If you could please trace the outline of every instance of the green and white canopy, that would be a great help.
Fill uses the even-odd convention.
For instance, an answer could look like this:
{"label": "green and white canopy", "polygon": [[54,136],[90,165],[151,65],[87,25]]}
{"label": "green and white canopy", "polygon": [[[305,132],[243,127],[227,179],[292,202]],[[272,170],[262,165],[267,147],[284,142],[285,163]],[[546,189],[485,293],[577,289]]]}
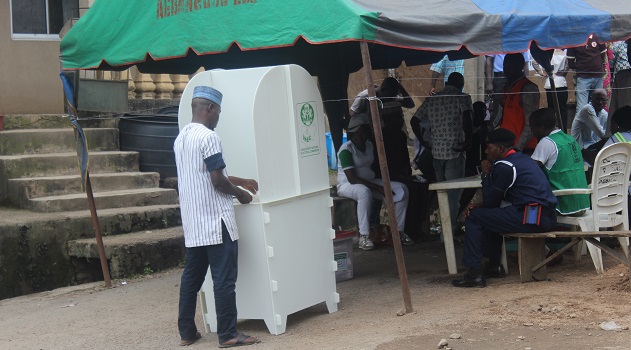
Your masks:
{"label": "green and white canopy", "polygon": [[61,69],[123,69],[136,64],[142,72],[191,73],[201,66],[212,68],[233,68],[292,63],[299,64],[314,74],[340,66],[345,71],[353,71],[361,67],[358,41],[372,42],[371,57],[375,68],[397,67],[404,59],[409,65],[438,61],[446,51],[453,58],[492,53],[526,51],[534,41],[541,48],[561,48],[584,44],[588,35],[594,33],[603,41],[622,40],[631,35],[631,1],[625,0],[448,0],[328,0],[324,1],[302,0],[96,0],[92,7],[61,41]]}

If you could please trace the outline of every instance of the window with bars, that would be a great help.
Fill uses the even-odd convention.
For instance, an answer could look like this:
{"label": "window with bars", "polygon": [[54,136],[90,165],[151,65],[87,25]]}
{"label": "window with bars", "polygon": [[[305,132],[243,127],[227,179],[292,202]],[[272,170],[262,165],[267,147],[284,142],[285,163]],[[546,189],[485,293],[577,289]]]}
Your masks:
{"label": "window with bars", "polygon": [[34,40],[59,39],[58,35],[66,21],[70,19],[79,17],[79,0],[10,0],[11,10],[11,17],[12,39],[36,39]]}

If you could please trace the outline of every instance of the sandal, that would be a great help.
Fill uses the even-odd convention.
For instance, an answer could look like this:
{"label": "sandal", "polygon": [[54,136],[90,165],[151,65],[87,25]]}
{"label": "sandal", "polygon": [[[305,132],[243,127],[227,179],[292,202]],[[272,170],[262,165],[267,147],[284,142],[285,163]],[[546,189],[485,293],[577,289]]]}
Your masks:
{"label": "sandal", "polygon": [[228,348],[232,347],[243,346],[252,345],[260,342],[259,338],[249,336],[242,333],[240,333],[237,337],[230,340],[226,342],[222,343],[219,344],[219,348]]}
{"label": "sandal", "polygon": [[193,344],[203,336],[201,334],[198,330],[192,340],[181,340],[180,345],[181,346],[188,346]]}

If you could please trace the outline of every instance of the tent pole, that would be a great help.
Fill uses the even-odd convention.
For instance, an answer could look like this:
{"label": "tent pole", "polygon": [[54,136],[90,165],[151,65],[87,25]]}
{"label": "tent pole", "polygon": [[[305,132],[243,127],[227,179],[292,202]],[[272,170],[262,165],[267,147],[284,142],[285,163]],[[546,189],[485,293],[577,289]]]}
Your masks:
{"label": "tent pole", "polygon": [[[563,129],[562,116],[561,117],[559,102],[557,94],[556,88],[553,77],[553,72],[551,71],[552,72],[547,72],[554,101],[554,107],[555,105],[554,111],[556,116],[557,122],[557,126],[559,129]],[[548,106],[550,103],[550,101],[548,101]],[[567,130],[563,130],[564,133]],[[567,118],[567,115],[564,117]]]}
{"label": "tent pole", "polygon": [[391,186],[382,134],[381,124],[372,75],[372,68],[367,41],[362,41],[360,44],[363,64],[366,74],[366,80],[368,88],[369,100],[376,145],[377,148],[387,208],[389,222],[393,240],[396,259],[406,314],[413,311],[408,280],[402,248],[399,231],[398,231]]}
{"label": "tent pole", "polygon": [[95,204],[91,183],[88,170],[86,173],[86,190],[89,207],[92,219],[93,227],[95,233],[95,237],[97,244],[97,248],[99,255],[102,271],[104,277],[105,287],[111,288],[111,279],[104,248],[100,226]]}

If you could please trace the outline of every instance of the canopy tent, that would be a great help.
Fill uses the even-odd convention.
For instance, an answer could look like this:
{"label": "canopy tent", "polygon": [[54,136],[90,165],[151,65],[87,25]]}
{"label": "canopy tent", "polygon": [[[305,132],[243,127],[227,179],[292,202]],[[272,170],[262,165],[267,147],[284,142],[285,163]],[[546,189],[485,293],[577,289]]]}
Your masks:
{"label": "canopy tent", "polygon": [[[329,0],[325,1],[301,0],[147,0],[130,2],[126,0],[97,0],[92,7],[61,41],[61,65],[64,70],[84,69],[123,70],[135,64],[142,73],[192,73],[200,67],[225,69],[294,63],[302,66],[320,79],[320,86],[329,120],[335,144],[338,148],[342,137],[341,117],[348,111],[347,94],[348,74],[361,68],[396,68],[404,61],[408,66],[436,62],[446,53],[453,59],[471,57],[475,55],[526,51],[535,43],[541,49],[572,47],[585,44],[589,34],[595,34],[603,41],[624,40],[631,34],[631,3],[627,0],[502,0],[423,0]],[[373,115],[382,171],[385,166],[378,119]],[[388,211],[393,214],[391,195],[387,195]],[[372,81],[368,73],[370,95],[374,96]],[[376,101],[372,100],[372,110],[376,111]],[[386,167],[384,181],[389,184]],[[365,44],[370,42],[370,51]]]}
{"label": "canopy tent", "polygon": [[446,52],[453,59],[471,57],[475,55],[526,51],[533,41],[542,49],[571,47],[584,44],[588,35],[594,33],[603,41],[622,40],[629,36],[631,28],[631,4],[626,0],[533,0],[529,1],[509,0],[426,0],[422,2],[407,0],[334,0],[322,1],[300,0],[151,0],[141,1],[110,0],[95,2],[92,7],[61,41],[61,65],[63,70],[82,69],[121,70],[134,65],[143,73],[172,73],[191,74],[201,67],[230,69],[294,63],[301,66],[320,78],[321,90],[329,119],[335,145],[339,147],[342,137],[341,117],[348,111],[347,94],[348,74],[362,67],[359,41],[370,42],[370,58],[374,69],[398,67],[404,60],[408,66],[437,62]]}
{"label": "canopy tent", "polygon": [[257,0],[160,0],[133,2],[122,0],[97,1],[61,42],[62,69],[122,69],[136,64],[142,72],[171,73],[192,73],[202,66],[228,68],[240,68],[260,64],[296,63],[316,74],[321,66],[343,64],[353,70],[361,67],[358,40],[372,42],[371,59],[375,68],[393,68],[405,59],[410,65],[435,61],[444,52],[458,52],[465,46],[469,52],[460,52],[460,56],[526,51],[533,40],[543,49],[569,47],[584,44],[589,34],[596,33],[602,41],[624,40],[631,25],[631,4],[625,0],[559,0],[552,2],[545,0],[518,1],[474,0],[426,0],[422,2],[406,0],[337,0],[321,1],[299,0],[285,1]]}

